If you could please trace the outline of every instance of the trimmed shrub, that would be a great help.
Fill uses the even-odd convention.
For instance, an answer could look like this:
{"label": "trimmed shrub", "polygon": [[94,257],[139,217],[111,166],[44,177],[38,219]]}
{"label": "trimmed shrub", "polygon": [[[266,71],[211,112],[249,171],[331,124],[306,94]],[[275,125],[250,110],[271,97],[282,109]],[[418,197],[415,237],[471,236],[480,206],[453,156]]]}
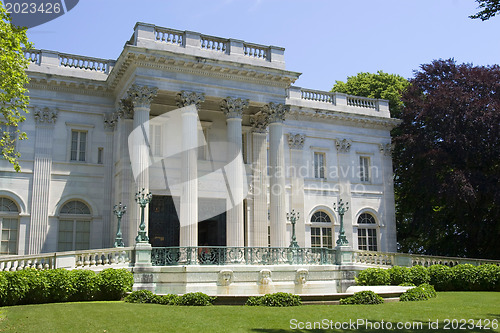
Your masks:
{"label": "trimmed shrub", "polygon": [[206,306],[211,305],[215,302],[216,298],[217,297],[212,297],[205,294],[201,292],[197,292],[193,293],[187,293],[179,297],[178,300],[177,305],[194,306]]}
{"label": "trimmed shrub", "polygon": [[402,283],[397,286],[411,286],[415,287],[415,284],[414,283],[410,283],[406,282],[408,283]]}
{"label": "trimmed shrub", "polygon": [[409,273],[411,280],[412,283],[416,285],[420,285],[424,283],[429,283],[430,281],[430,275],[427,268],[422,266],[417,265],[419,266],[414,266],[409,269]]}
{"label": "trimmed shrub", "polygon": [[126,269],[114,269],[110,268],[102,271],[97,275],[97,282],[99,290],[98,299],[103,300],[120,300],[124,296],[126,292],[132,291],[133,281],[133,274]]}
{"label": "trimmed shrub", "polygon": [[374,285],[390,285],[391,279],[389,272],[385,269],[379,268],[369,268],[359,272],[359,273],[356,279],[356,284],[365,286]]}
{"label": "trimmed shrub", "polygon": [[1,271],[0,274],[0,306],[7,305],[3,303],[7,302],[6,301],[8,290],[9,285],[8,284],[8,280],[6,277],[6,276],[5,272]]}
{"label": "trimmed shrub", "polygon": [[28,289],[24,297],[21,302],[23,304],[34,304],[45,303],[49,301],[48,298],[50,294],[50,282],[45,273],[32,268],[28,268],[21,271],[16,272],[24,277],[28,284]]}
{"label": "trimmed shrub", "polygon": [[68,300],[75,292],[70,275],[70,271],[60,268],[62,269],[55,269],[39,271],[46,277],[49,285],[48,292],[46,302],[64,302]]}
{"label": "trimmed shrub", "polygon": [[245,305],[250,306],[257,306],[262,305],[262,296],[250,296],[247,300],[245,304]]}
{"label": "trimmed shrub", "polygon": [[461,264],[455,266],[451,268],[451,282],[453,290],[462,291],[479,290],[479,273],[477,267],[469,264]]}
{"label": "trimmed shrub", "polygon": [[260,306],[281,307],[298,306],[302,304],[300,296],[289,293],[277,292],[277,293],[262,295],[264,296],[252,296],[247,299],[246,305],[251,306]]}
{"label": "trimmed shrub", "polygon": [[179,301],[179,296],[174,294],[169,294],[165,295],[155,295],[153,301],[153,303],[157,304],[166,305],[177,305]]}
{"label": "trimmed shrub", "polygon": [[480,290],[491,291],[500,291],[500,267],[492,264],[485,264],[477,267],[478,277],[478,282]]}
{"label": "trimmed shrub", "polygon": [[4,272],[5,279],[7,280],[7,291],[5,297],[2,301],[3,305],[13,305],[22,304],[23,300],[27,294],[30,286],[29,282],[25,276],[16,272],[12,272],[6,271],[8,272]]}
{"label": "trimmed shrub", "polygon": [[390,284],[393,285],[400,285],[410,283],[412,283],[412,279],[411,277],[410,270],[408,267],[398,266],[394,266],[387,270],[389,272],[390,278]]}
{"label": "trimmed shrub", "polygon": [[157,295],[148,290],[136,290],[138,291],[133,291],[132,293],[125,297],[124,301],[126,302],[133,303],[156,303],[156,299]]}
{"label": "trimmed shrub", "polygon": [[431,265],[428,269],[430,276],[430,284],[434,286],[436,290],[443,291],[447,291],[452,290],[452,286],[451,282],[452,276],[451,268],[447,266],[443,265]]}
{"label": "trimmed shrub", "polygon": [[436,291],[435,291],[433,286],[428,284],[422,284],[417,287],[408,290],[400,296],[400,300],[401,302],[410,301],[415,301],[428,300],[428,299],[436,297],[437,295]]}
{"label": "trimmed shrub", "polygon": [[375,304],[380,304],[384,303],[384,302],[383,298],[372,291],[362,291],[352,294],[354,295],[346,298],[344,298],[340,299],[340,305],[362,304],[368,305]]}
{"label": "trimmed shrub", "polygon": [[95,298],[99,289],[98,288],[98,284],[97,275],[94,271],[90,270],[73,270],[69,273],[74,290],[73,294],[69,298],[70,301],[89,301]]}

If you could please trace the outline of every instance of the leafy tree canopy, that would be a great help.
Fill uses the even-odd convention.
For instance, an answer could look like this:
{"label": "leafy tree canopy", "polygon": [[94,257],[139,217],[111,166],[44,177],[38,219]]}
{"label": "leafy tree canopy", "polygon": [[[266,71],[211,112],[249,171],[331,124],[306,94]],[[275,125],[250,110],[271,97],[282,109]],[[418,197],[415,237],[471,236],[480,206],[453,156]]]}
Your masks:
{"label": "leafy tree canopy", "polygon": [[349,76],[345,82],[337,80],[331,91],[345,93],[351,95],[373,98],[377,98],[389,100],[389,106],[392,118],[393,117],[399,118],[402,109],[401,94],[408,85],[408,81],[401,76],[394,74],[390,74],[379,71],[376,73],[367,73],[365,72],[359,73],[355,76]]}
{"label": "leafy tree canopy", "polygon": [[398,129],[398,136],[393,139],[396,145],[393,157],[396,177],[395,186],[397,201],[398,239],[403,252],[418,252],[435,255],[462,256],[498,259],[500,255],[500,69],[498,65],[477,67],[470,64],[457,65],[454,60],[435,60],[430,64],[422,65],[403,94],[404,109],[402,113],[402,123]]}
{"label": "leafy tree canopy", "polygon": [[[28,62],[25,58],[23,48],[30,49],[31,45],[28,41],[26,33],[26,29],[13,26],[10,22],[10,18],[0,1],[0,147],[2,156],[14,165],[15,171],[20,171],[20,167],[18,163],[19,153],[15,151],[15,141],[25,139],[27,134],[18,130],[18,123],[25,120],[23,113],[27,112],[27,108],[29,100],[25,86],[28,82],[28,77],[24,70],[28,67]],[[14,129],[10,132],[9,128]]]}
{"label": "leafy tree canopy", "polygon": [[493,17],[498,13],[500,12],[500,0],[477,0],[475,1],[479,3],[478,9],[482,9],[479,12],[474,15],[469,16],[470,18],[475,19],[479,18],[483,21],[488,20]]}

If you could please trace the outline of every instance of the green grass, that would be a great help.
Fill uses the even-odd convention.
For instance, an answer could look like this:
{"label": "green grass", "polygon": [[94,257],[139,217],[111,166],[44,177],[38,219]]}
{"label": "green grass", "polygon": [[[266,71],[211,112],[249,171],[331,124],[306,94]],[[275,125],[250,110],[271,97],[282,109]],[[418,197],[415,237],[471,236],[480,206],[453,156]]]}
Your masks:
{"label": "green grass", "polygon": [[[121,302],[91,302],[30,305],[0,308],[0,332],[102,332],[110,333],[139,332],[143,333],[154,332],[255,332],[270,333],[293,332],[331,332],[323,329],[291,329],[290,320],[295,319],[301,322],[319,322],[324,319],[336,322],[347,322],[361,319],[380,324],[381,321],[393,323],[393,329],[389,332],[500,332],[500,328],[486,330],[477,329],[453,330],[451,324],[448,330],[444,330],[445,319],[472,319],[477,323],[480,319],[484,323],[485,319],[500,321],[500,292],[439,292],[437,298],[426,301],[415,302],[388,303],[380,305],[316,305],[282,308],[235,306],[184,307],[149,304],[132,304]],[[396,330],[396,322],[423,322],[423,329],[410,329]],[[374,329],[348,329],[330,330],[334,332],[384,332],[388,330]],[[439,330],[428,329],[428,320],[439,321]]]}

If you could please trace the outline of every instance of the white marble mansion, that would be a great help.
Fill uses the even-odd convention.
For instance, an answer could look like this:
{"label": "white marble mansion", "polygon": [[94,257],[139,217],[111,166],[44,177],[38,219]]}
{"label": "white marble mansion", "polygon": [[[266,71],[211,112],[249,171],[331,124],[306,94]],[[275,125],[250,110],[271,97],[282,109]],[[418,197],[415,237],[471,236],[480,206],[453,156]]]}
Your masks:
{"label": "white marble mansion", "polygon": [[[16,142],[16,148],[21,154],[21,172],[16,173],[8,161],[0,160],[0,223],[2,231],[0,254],[6,255],[107,248],[113,246],[117,230],[117,220],[112,208],[120,202],[128,208],[121,221],[125,247],[134,245],[140,219],[140,210],[134,194],[143,188],[154,195],[145,212],[146,227],[152,247],[205,246],[251,247],[289,247],[292,235],[292,226],[286,215],[293,210],[300,215],[295,226],[299,247],[335,247],[340,228],[340,219],[334,205],[341,199],[350,206],[344,216],[345,235],[352,249],[396,252],[396,231],[390,130],[399,123],[390,117],[387,101],[312,90],[292,85],[301,74],[285,69],[284,49],[186,31],[180,31],[137,22],[132,36],[116,60],[99,59],[44,50],[27,51],[30,105],[26,121],[20,125],[30,139]],[[230,175],[239,192],[243,183],[249,183],[249,191],[241,202],[227,203],[225,197],[196,181],[197,175],[211,168],[218,158],[209,154],[211,143],[228,141],[241,151],[244,163],[241,171]],[[180,158],[174,164],[150,163],[151,155],[160,155],[167,144],[165,128],[155,125],[154,118],[182,109],[182,127],[177,129],[182,142],[199,142],[204,137],[206,144]],[[149,150],[139,150],[131,162],[128,139],[134,128],[142,128],[150,139]],[[172,170],[186,183],[179,196],[173,195],[157,176],[163,167]],[[150,167],[135,177],[132,163]],[[203,220],[198,217],[211,210],[223,212]]]}

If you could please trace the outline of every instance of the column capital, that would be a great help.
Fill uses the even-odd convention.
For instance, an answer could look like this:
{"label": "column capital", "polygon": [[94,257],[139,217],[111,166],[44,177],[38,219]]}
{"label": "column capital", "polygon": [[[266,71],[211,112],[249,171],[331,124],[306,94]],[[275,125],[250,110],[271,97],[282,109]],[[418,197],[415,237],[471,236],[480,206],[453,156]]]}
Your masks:
{"label": "column capital", "polygon": [[133,119],[134,115],[134,106],[131,100],[129,99],[121,99],[119,103],[118,110],[116,114],[118,118],[129,119]]}
{"label": "column capital", "polygon": [[273,123],[282,122],[285,120],[285,113],[287,112],[288,108],[289,107],[284,104],[271,102],[263,106],[261,111],[267,114],[269,118],[269,123]]}
{"label": "column capital", "polygon": [[199,110],[200,106],[201,103],[205,101],[205,95],[206,94],[202,93],[187,91],[182,91],[177,94],[177,106],[180,108],[191,105],[195,105],[197,110]]}
{"label": "column capital", "polygon": [[379,146],[380,151],[383,155],[388,156],[390,157],[392,153],[392,147],[391,143],[380,143]]}
{"label": "column capital", "polygon": [[288,142],[289,148],[294,149],[303,149],[304,145],[305,138],[305,134],[297,134],[289,133],[288,136]]}
{"label": "column capital", "polygon": [[145,86],[141,85],[133,84],[127,93],[128,97],[131,101],[135,107],[150,107],[151,102],[153,98],[157,95],[158,89],[157,87]]}
{"label": "column capital", "polygon": [[253,132],[262,133],[266,133],[266,129],[269,123],[269,118],[268,114],[261,111],[253,115],[250,119],[250,123]]}
{"label": "column capital", "polygon": [[117,112],[113,113],[106,113],[103,115],[104,119],[104,129],[107,131],[114,131],[115,128],[118,121],[118,116]]}
{"label": "column capital", "polygon": [[229,97],[224,98],[220,103],[221,109],[225,114],[228,119],[231,118],[241,118],[244,109],[248,108],[249,104],[249,100],[247,99],[235,98]]}
{"label": "column capital", "polygon": [[350,150],[352,142],[352,140],[346,139],[335,139],[336,148],[338,152],[348,153]]}
{"label": "column capital", "polygon": [[57,108],[43,107],[35,107],[34,111],[34,115],[35,121],[37,125],[44,125],[55,124],[57,120],[59,110]]}

